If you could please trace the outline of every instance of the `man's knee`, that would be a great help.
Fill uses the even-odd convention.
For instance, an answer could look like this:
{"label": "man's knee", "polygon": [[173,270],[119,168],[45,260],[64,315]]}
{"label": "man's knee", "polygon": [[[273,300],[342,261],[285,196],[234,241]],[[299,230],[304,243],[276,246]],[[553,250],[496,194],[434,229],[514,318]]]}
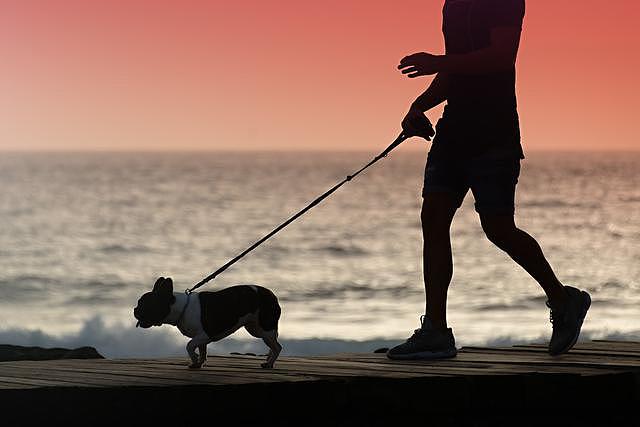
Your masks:
{"label": "man's knee", "polygon": [[498,247],[503,247],[508,245],[517,231],[514,221],[513,216],[509,215],[480,215],[482,228],[487,238]]}
{"label": "man's knee", "polygon": [[422,226],[423,229],[428,228],[436,222],[437,215],[437,211],[432,205],[425,200],[422,205],[420,217]]}
{"label": "man's knee", "polygon": [[445,194],[433,193],[435,194],[430,194],[424,198],[421,211],[421,221],[423,232],[432,232],[440,230],[448,230],[454,215],[457,208],[452,198]]}

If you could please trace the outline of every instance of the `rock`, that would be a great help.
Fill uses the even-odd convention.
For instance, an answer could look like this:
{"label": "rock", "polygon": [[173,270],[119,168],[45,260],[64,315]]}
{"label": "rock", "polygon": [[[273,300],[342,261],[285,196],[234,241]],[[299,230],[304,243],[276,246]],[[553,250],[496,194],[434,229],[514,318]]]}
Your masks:
{"label": "rock", "polygon": [[0,362],[5,361],[36,360],[71,359],[104,359],[104,357],[98,353],[95,348],[86,346],[74,349],[56,348],[28,347],[4,344],[0,344]]}

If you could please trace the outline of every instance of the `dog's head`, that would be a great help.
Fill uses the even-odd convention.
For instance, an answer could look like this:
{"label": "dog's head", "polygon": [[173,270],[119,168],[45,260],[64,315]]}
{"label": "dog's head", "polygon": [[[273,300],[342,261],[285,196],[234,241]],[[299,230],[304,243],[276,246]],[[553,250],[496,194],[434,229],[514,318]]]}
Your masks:
{"label": "dog's head", "polygon": [[171,278],[160,277],[156,281],[152,291],[148,292],[141,296],[134,310],[134,316],[138,321],[137,326],[148,328],[152,326],[161,326],[163,321],[169,314],[171,309],[171,305],[175,303],[175,297],[173,294],[173,283]]}

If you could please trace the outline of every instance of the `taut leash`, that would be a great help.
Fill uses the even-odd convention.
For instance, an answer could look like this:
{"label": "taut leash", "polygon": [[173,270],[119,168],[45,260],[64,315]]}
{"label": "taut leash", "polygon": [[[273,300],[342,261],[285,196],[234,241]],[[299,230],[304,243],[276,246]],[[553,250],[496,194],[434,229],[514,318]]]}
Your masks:
{"label": "taut leash", "polygon": [[268,234],[256,242],[218,269],[206,277],[189,289],[185,290],[185,294],[190,294],[198,288],[212,280],[257,247],[284,228],[308,211],[317,205],[343,185],[350,181],[366,169],[381,159],[387,156],[390,152],[404,141],[410,137],[403,132],[386,149],[367,164],[351,175],[350,175],[313,201],[300,211],[291,217]]}

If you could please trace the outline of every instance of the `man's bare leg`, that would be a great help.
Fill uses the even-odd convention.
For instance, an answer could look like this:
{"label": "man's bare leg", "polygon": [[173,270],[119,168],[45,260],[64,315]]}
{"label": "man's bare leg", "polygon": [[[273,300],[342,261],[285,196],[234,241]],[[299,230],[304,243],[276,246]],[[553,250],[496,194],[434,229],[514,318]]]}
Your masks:
{"label": "man's bare leg", "polygon": [[424,197],[421,214],[421,218],[423,234],[423,268],[426,300],[425,315],[431,322],[434,329],[443,330],[447,328],[446,311],[448,289],[453,273],[453,263],[451,247],[450,232],[451,223],[457,209],[457,205],[452,195],[445,192],[440,193],[427,193]]}
{"label": "man's bare leg", "polygon": [[517,263],[527,271],[542,287],[552,307],[562,310],[567,302],[567,294],[563,286],[557,278],[545,257],[540,246],[534,238],[522,230],[516,227],[513,215],[509,214],[492,215],[482,214],[480,216],[483,229],[488,239],[505,252]]}
{"label": "man's bare leg", "polygon": [[457,208],[453,194],[442,192],[425,194],[421,214],[424,241],[423,252],[424,275],[426,300],[425,309],[425,317],[421,318],[422,322],[421,328],[415,330],[413,335],[404,342],[388,350],[387,357],[393,360],[438,359],[455,357],[457,353],[454,336],[451,329],[447,329],[446,313],[447,293],[453,270],[450,236],[449,232],[452,220]]}

